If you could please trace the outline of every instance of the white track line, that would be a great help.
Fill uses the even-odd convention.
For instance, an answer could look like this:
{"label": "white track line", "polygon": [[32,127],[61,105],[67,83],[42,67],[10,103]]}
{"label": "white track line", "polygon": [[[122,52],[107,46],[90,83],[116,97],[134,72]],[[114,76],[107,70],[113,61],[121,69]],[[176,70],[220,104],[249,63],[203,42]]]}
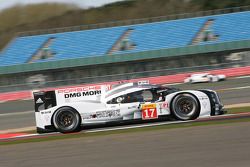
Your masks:
{"label": "white track line", "polygon": [[223,106],[227,109],[231,108],[244,107],[249,107],[250,106],[250,102],[248,103],[241,103],[235,104],[225,105]]}
{"label": "white track line", "polygon": [[0,117],[8,116],[21,115],[30,114],[35,112],[33,111],[27,111],[23,112],[19,112],[9,113],[0,114]]}
{"label": "white track line", "polygon": [[242,76],[236,77],[233,79],[241,79],[246,78],[250,78],[249,74],[248,76]]}
{"label": "white track line", "polygon": [[164,84],[161,86],[169,86],[176,85],[185,84],[183,83],[170,83],[168,84]]}
{"label": "white track line", "polygon": [[133,125],[135,126],[131,125],[122,127],[110,128],[106,128],[94,130],[90,130],[84,132],[86,133],[91,133],[100,132],[109,131],[122,130],[129,129],[140,128],[147,127],[158,126],[162,125],[175,124],[184,123],[191,122],[194,120],[189,120],[191,121],[174,121],[168,122],[154,123],[150,123],[142,125]]}
{"label": "white track line", "polygon": [[244,86],[242,87],[235,87],[231,88],[219,89],[215,91],[222,91],[235,90],[248,89],[250,88],[250,86]]}
{"label": "white track line", "polygon": [[11,129],[0,130],[0,134],[15,133],[23,133],[23,132],[35,130],[37,128],[34,126],[30,126],[28,127],[19,128]]}

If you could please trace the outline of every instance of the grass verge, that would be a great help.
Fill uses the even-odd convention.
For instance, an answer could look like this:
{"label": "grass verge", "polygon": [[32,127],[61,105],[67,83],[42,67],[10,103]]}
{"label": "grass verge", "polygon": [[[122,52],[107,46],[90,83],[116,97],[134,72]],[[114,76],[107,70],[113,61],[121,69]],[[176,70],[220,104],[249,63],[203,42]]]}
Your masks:
{"label": "grass verge", "polygon": [[250,112],[250,106],[245,106],[247,107],[241,107],[231,108],[227,109],[228,113],[228,114],[232,114],[243,113]]}

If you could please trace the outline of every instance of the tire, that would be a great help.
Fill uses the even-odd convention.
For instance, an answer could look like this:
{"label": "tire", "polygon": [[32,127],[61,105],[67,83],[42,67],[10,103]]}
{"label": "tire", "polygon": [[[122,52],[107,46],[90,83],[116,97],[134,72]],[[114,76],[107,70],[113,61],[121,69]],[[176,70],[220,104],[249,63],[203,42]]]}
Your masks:
{"label": "tire", "polygon": [[66,133],[75,132],[80,130],[80,126],[81,122],[80,116],[77,111],[70,107],[61,107],[63,108],[59,108],[55,113],[53,117],[53,124],[56,129],[60,132],[62,133]]}
{"label": "tire", "polygon": [[191,120],[195,119],[199,116],[200,110],[200,105],[197,98],[193,95],[188,93],[182,93],[177,95],[173,98],[173,99],[171,103],[171,112],[174,117],[179,120]]}

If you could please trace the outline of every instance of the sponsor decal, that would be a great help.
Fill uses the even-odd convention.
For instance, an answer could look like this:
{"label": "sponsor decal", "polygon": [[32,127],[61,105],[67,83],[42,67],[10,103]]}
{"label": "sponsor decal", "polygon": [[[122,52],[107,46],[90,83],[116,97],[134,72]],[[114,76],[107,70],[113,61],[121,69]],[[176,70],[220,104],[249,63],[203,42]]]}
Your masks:
{"label": "sponsor decal", "polygon": [[98,86],[92,86],[82,87],[70,88],[62,89],[58,89],[57,92],[59,94],[64,93],[62,94],[77,93],[92,91],[101,90],[101,85],[96,85]]}
{"label": "sponsor decal", "polygon": [[38,100],[37,98],[36,104],[39,104],[44,103],[42,99],[40,97]]}
{"label": "sponsor decal", "polygon": [[142,107],[142,119],[146,120],[149,119],[154,119],[158,118],[157,110],[156,108],[156,104],[154,103],[152,104],[143,104]]}
{"label": "sponsor decal", "polygon": [[156,108],[156,103],[151,103],[153,104],[142,104],[142,109]]}
{"label": "sponsor decal", "polygon": [[209,98],[207,97],[200,97],[199,100],[207,100]]}
{"label": "sponsor decal", "polygon": [[114,118],[119,117],[121,116],[120,111],[119,109],[115,110],[110,110],[98,111],[94,113],[85,113],[81,114],[82,118],[85,119],[91,119],[106,118]]}
{"label": "sponsor decal", "polygon": [[148,85],[149,84],[149,80],[141,80],[143,81],[138,81],[138,85]]}
{"label": "sponsor decal", "polygon": [[51,111],[42,111],[41,114],[51,114]]}
{"label": "sponsor decal", "polygon": [[169,106],[168,101],[167,103],[166,101],[162,103],[161,106],[162,109],[166,109],[170,107]]}
{"label": "sponsor decal", "polygon": [[116,108],[116,106],[114,105],[112,106],[109,107],[111,108]]}
{"label": "sponsor decal", "polygon": [[117,110],[113,110],[99,111],[96,112],[96,117],[99,118],[104,118],[111,117],[109,118],[114,117],[119,117],[120,115],[120,111],[118,108]]}
{"label": "sponsor decal", "polygon": [[134,109],[138,107],[136,106],[132,106],[128,107],[128,109]]}
{"label": "sponsor decal", "polygon": [[101,94],[101,90],[92,90],[94,91],[90,91],[80,92],[68,93],[64,94],[64,97],[67,98],[74,98],[79,97],[90,96],[97,95]]}
{"label": "sponsor decal", "polygon": [[206,108],[207,107],[207,103],[206,102],[202,102],[203,107]]}

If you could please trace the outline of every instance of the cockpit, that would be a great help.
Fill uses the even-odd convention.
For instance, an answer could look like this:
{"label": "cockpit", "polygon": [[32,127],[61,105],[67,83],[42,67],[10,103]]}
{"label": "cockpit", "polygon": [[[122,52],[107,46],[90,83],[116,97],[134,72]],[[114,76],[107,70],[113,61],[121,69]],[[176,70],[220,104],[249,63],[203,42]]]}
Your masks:
{"label": "cockpit", "polygon": [[107,102],[107,104],[112,104],[125,103],[142,102],[149,102],[164,101],[167,94],[172,93],[176,91],[178,91],[179,90],[174,88],[160,87],[156,87],[154,88],[141,90],[130,93],[116,97],[115,97]]}

